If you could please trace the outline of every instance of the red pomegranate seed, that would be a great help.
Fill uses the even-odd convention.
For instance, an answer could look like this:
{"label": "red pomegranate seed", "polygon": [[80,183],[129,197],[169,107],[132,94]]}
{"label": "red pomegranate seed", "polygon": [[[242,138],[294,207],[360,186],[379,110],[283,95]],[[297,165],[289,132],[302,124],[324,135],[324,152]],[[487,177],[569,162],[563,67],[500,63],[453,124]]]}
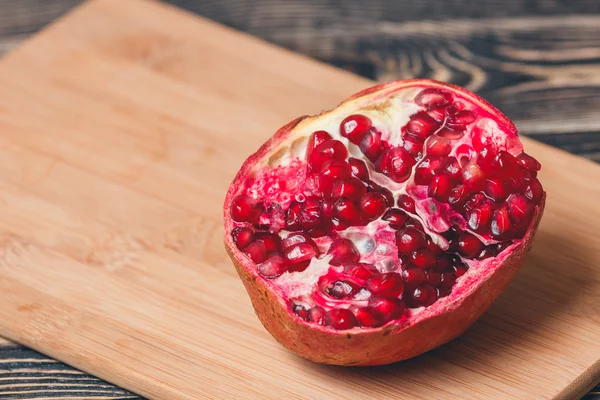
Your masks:
{"label": "red pomegranate seed", "polygon": [[452,260],[450,255],[444,254],[442,254],[437,256],[435,264],[431,267],[437,270],[443,270],[451,267],[452,265]]}
{"label": "red pomegranate seed", "polygon": [[533,208],[528,199],[525,195],[519,194],[513,194],[509,196],[506,203],[511,221],[515,224],[519,225],[526,220],[528,224],[533,214]]}
{"label": "red pomegranate seed", "polygon": [[371,307],[362,307],[355,310],[355,315],[359,325],[363,327],[378,327],[384,324],[384,321],[382,316],[375,308]]}
{"label": "red pomegranate seed", "polygon": [[461,138],[464,134],[465,133],[464,129],[454,128],[453,128],[449,126],[445,126],[440,129],[436,132],[436,134],[442,137],[452,140],[457,140]]}
{"label": "red pomegranate seed", "polygon": [[349,166],[350,164],[352,174],[358,178],[363,181],[369,181],[369,174],[367,166],[365,162],[361,160],[356,158],[350,157],[348,160]]}
{"label": "red pomegranate seed", "polygon": [[316,227],[322,223],[322,217],[321,204],[318,200],[311,199],[310,201],[306,201],[300,211],[298,215],[298,222],[304,229],[308,229]]}
{"label": "red pomegranate seed", "polygon": [[538,179],[537,178],[532,180],[530,184],[527,188],[525,192],[525,196],[531,200],[533,204],[539,204],[543,196],[543,189]]}
{"label": "red pomegranate seed", "polygon": [[430,250],[423,248],[412,252],[410,257],[412,263],[419,267],[423,269],[427,269],[433,266],[436,262],[436,257]]}
{"label": "red pomegranate seed", "polygon": [[451,193],[453,188],[452,183],[450,179],[447,175],[441,175],[434,177],[432,181],[429,186],[428,195],[441,202],[447,202]]}
{"label": "red pomegranate seed", "polygon": [[326,199],[321,202],[321,209],[323,217],[328,218],[329,218],[333,217],[335,200],[330,199]]}
{"label": "red pomegranate seed", "polygon": [[369,220],[374,220],[382,215],[386,208],[386,201],[385,197],[381,194],[376,192],[368,192],[361,197],[360,204],[360,208],[363,216]]}
{"label": "red pomegranate seed", "polygon": [[271,233],[267,233],[261,232],[256,234],[256,239],[262,241],[265,245],[266,250],[268,254],[280,253],[281,249],[281,240],[278,235]]}
{"label": "red pomegranate seed", "polygon": [[242,250],[248,246],[248,245],[254,241],[255,237],[254,232],[250,228],[244,227],[237,227],[233,229],[231,234],[234,242],[238,248],[238,249]]}
{"label": "red pomegranate seed", "polygon": [[414,251],[421,247],[425,244],[425,239],[424,234],[420,231],[413,227],[406,227],[396,233],[396,243],[399,253],[409,254]]}
{"label": "red pomegranate seed", "polygon": [[463,181],[464,185],[472,191],[478,191],[483,189],[485,182],[485,176],[482,170],[478,166],[477,164],[468,164],[463,171]]}
{"label": "red pomegranate seed", "polygon": [[384,149],[384,143],[381,139],[381,134],[378,130],[374,129],[370,129],[364,136],[358,145],[362,153],[370,160],[374,162],[378,159]]}
{"label": "red pomegranate seed", "polygon": [[455,265],[454,268],[454,274],[457,278],[463,276],[467,271],[467,267],[463,264],[459,264],[461,265]]}
{"label": "red pomegranate seed", "polygon": [[344,197],[359,200],[366,192],[366,188],[362,181],[355,177],[348,177],[350,178],[341,179],[335,182],[332,187],[331,196],[334,198],[339,198]]}
{"label": "red pomegranate seed", "polygon": [[415,287],[425,282],[426,275],[424,270],[420,268],[416,268],[408,268],[402,271],[402,277],[406,285],[411,287]]}
{"label": "red pomegranate seed", "polygon": [[312,133],[310,137],[307,146],[306,160],[310,159],[310,156],[315,147],[328,140],[331,140],[332,138],[326,131],[320,130]]}
{"label": "red pomegranate seed", "polygon": [[404,148],[396,147],[389,150],[385,171],[388,177],[389,177],[396,182],[401,183],[407,180],[410,176],[412,168],[415,164],[415,160],[411,156]]}
{"label": "red pomegranate seed", "polygon": [[338,199],[334,205],[334,217],[335,217],[342,221],[350,223],[357,223],[361,220],[360,210],[357,204],[353,200],[342,198],[343,199]]}
{"label": "red pomegranate seed", "polygon": [[389,226],[395,229],[401,229],[404,225],[408,218],[408,217],[404,211],[394,208],[390,209],[383,215],[382,220],[389,222]]}
{"label": "red pomegranate seed", "polygon": [[293,201],[288,209],[286,213],[286,229],[292,231],[301,229],[299,221],[299,215],[302,208],[302,204],[298,202]]}
{"label": "red pomegranate seed", "polygon": [[406,294],[406,298],[407,302],[410,306],[415,308],[424,306],[428,306],[434,303],[437,299],[437,293],[436,289],[432,286],[427,284],[423,284],[412,290]]}
{"label": "red pomegranate seed", "polygon": [[231,207],[231,216],[234,221],[239,222],[243,222],[258,223],[258,220],[263,210],[261,205],[255,200],[249,196],[243,195],[238,195],[233,199]]}
{"label": "red pomegranate seed", "polygon": [[490,229],[492,237],[496,239],[500,239],[505,238],[509,235],[512,229],[512,225],[509,217],[509,213],[506,207],[503,207],[496,210],[493,216]]}
{"label": "red pomegranate seed", "polygon": [[491,222],[494,209],[491,203],[486,202],[482,202],[473,208],[468,215],[467,220],[469,228],[479,233],[484,233],[489,231],[490,224]]}
{"label": "red pomegranate seed", "polygon": [[339,238],[332,242],[327,254],[332,255],[332,259],[330,261],[330,265],[341,265],[347,263],[357,263],[360,259],[360,254],[354,245],[349,239]]}
{"label": "red pomegranate seed", "polygon": [[348,138],[349,141],[355,144],[359,144],[362,139],[371,128],[372,126],[372,121],[367,117],[363,115],[358,114],[354,114],[347,117],[341,122],[340,127],[340,134],[344,137]]}
{"label": "red pomegranate seed", "polygon": [[269,258],[265,261],[259,264],[257,269],[260,275],[266,278],[272,279],[278,277],[284,273],[288,271],[288,267],[287,263],[284,258],[278,255],[274,255]]}
{"label": "red pomegranate seed", "polygon": [[433,88],[428,88],[421,91],[415,98],[415,103],[420,106],[430,109],[438,107],[443,107],[451,103],[452,99],[452,94],[444,90]]}
{"label": "red pomegranate seed", "polygon": [[442,287],[438,287],[437,290],[437,297],[440,298],[446,297],[450,295],[452,291],[451,288]]}
{"label": "red pomegranate seed", "polygon": [[287,261],[294,264],[305,262],[310,262],[311,259],[318,256],[319,252],[311,244],[307,243],[298,243],[285,249],[284,250],[284,256]]}
{"label": "red pomegranate seed", "polygon": [[333,230],[339,231],[346,230],[350,225],[350,224],[344,221],[340,221],[339,219],[335,218],[333,218],[331,222]]}
{"label": "red pomegranate seed", "polygon": [[328,181],[333,182],[340,179],[351,177],[351,169],[349,165],[345,160],[329,160],[323,163],[322,167],[320,171],[320,175]]}
{"label": "red pomegranate seed", "polygon": [[448,198],[448,202],[455,208],[459,208],[463,205],[465,200],[468,195],[467,189],[464,185],[460,184],[451,190],[451,192]]}
{"label": "red pomegranate seed", "polygon": [[418,160],[422,158],[423,143],[409,136],[405,138],[404,142],[403,147],[410,155],[412,157],[416,160]]}
{"label": "red pomegranate seed", "polygon": [[371,191],[376,192],[380,194],[385,198],[387,208],[388,207],[392,207],[394,204],[394,198],[392,192],[388,189],[377,184],[374,182],[370,181],[366,184],[370,192]]}
{"label": "red pomegranate seed", "polygon": [[494,167],[503,172],[507,172],[509,173],[515,169],[516,169],[517,163],[515,157],[506,151],[502,150],[498,152],[498,153],[494,160]]}
{"label": "red pomegranate seed", "polygon": [[442,287],[451,288],[456,282],[456,278],[452,272],[445,272],[441,274],[440,286],[441,285]]}
{"label": "red pomegranate seed", "polygon": [[484,190],[485,193],[488,197],[496,202],[501,202],[505,200],[510,194],[510,190],[507,186],[504,181],[499,178],[492,179],[487,179]]}
{"label": "red pomegranate seed", "polygon": [[308,316],[308,309],[305,305],[297,303],[292,301],[291,304],[291,308],[294,313],[295,314],[300,318],[304,320],[307,320]]}
{"label": "red pomegranate seed", "polygon": [[319,171],[324,163],[329,160],[345,160],[348,154],[347,150],[343,143],[337,140],[327,140],[320,144],[314,149],[308,162],[314,171]]}
{"label": "red pomegranate seed", "polygon": [[378,272],[374,265],[365,263],[350,263],[345,265],[344,266],[344,272],[348,275],[359,279],[366,280],[372,277],[376,273]]}
{"label": "red pomegranate seed", "polygon": [[338,280],[332,283],[325,288],[325,292],[330,296],[338,299],[342,299],[350,297],[355,294],[358,289],[361,289],[357,285],[351,282]]}
{"label": "red pomegranate seed", "polygon": [[312,238],[318,238],[330,235],[331,234],[328,222],[325,226],[313,228],[307,231],[308,235]]}
{"label": "red pomegranate seed", "polygon": [[385,321],[389,321],[395,319],[400,318],[403,314],[405,310],[405,306],[402,300],[396,298],[374,297],[369,301],[369,305],[379,312]]}
{"label": "red pomegranate seed", "polygon": [[432,108],[427,111],[427,114],[439,123],[441,124],[445,119],[446,117],[446,108],[444,107],[440,107],[436,108]]}
{"label": "red pomegranate seed", "polygon": [[518,163],[524,167],[529,171],[531,172],[534,178],[537,174],[537,170],[538,172],[541,168],[541,164],[534,158],[523,152],[516,157],[517,163]]}
{"label": "red pomegranate seed", "polygon": [[410,213],[415,214],[416,210],[415,207],[415,203],[413,199],[409,196],[405,194],[398,196],[397,204],[400,208]]}
{"label": "red pomegranate seed", "polygon": [[402,292],[404,286],[403,281],[400,275],[396,273],[386,273],[373,277],[368,280],[366,287],[373,295],[378,296],[391,297],[395,297],[399,296]]}
{"label": "red pomegranate seed", "polygon": [[286,238],[281,241],[281,249],[285,250],[297,244],[302,243],[306,243],[314,247],[316,251],[318,248],[315,242],[306,233],[300,232],[294,232],[287,235]]}
{"label": "red pomegranate seed", "polygon": [[464,209],[466,213],[468,213],[476,206],[482,202],[485,198],[485,196],[481,193],[474,193],[476,194],[469,195],[466,199],[464,203]]}
{"label": "red pomegranate seed", "polygon": [[321,325],[325,324],[324,323],[325,310],[321,307],[319,306],[313,306],[308,312],[307,320],[310,322],[315,323]]}
{"label": "red pomegranate seed", "polygon": [[411,116],[409,121],[406,126],[406,134],[411,136],[418,140],[418,141],[423,142],[439,128],[440,124],[425,112],[419,112]]}
{"label": "red pomegranate seed", "polygon": [[266,260],[267,256],[267,252],[265,244],[261,241],[256,241],[252,243],[244,250],[245,254],[249,256],[251,260],[255,263],[261,263]]}
{"label": "red pomegranate seed", "polygon": [[463,232],[460,236],[458,240],[458,252],[462,255],[467,258],[476,258],[483,249],[483,244],[478,238],[471,234],[467,232]]}
{"label": "red pomegranate seed", "polygon": [[458,112],[448,119],[447,124],[450,128],[457,130],[465,130],[467,125],[473,123],[476,119],[475,115],[471,111],[467,110],[458,111]]}
{"label": "red pomegranate seed", "polygon": [[421,185],[428,185],[432,181],[434,177],[442,172],[444,168],[444,159],[439,156],[430,155],[432,156],[426,156],[417,166],[415,171],[414,180],[416,184]]}
{"label": "red pomegranate seed", "polygon": [[354,315],[350,310],[346,309],[331,309],[325,313],[324,322],[326,326],[329,326],[337,330],[345,330],[350,329],[358,325],[358,321]]}
{"label": "red pomegranate seed", "polygon": [[435,135],[430,137],[429,137],[425,143],[426,154],[429,155],[446,156],[450,153],[451,149],[450,141],[448,139]]}
{"label": "red pomegranate seed", "polygon": [[496,157],[495,149],[488,147],[482,147],[479,152],[477,159],[477,165],[484,171],[488,173],[493,171],[494,167],[494,161]]}
{"label": "red pomegranate seed", "polygon": [[515,169],[507,176],[507,180],[506,185],[511,188],[513,192],[521,192],[525,190],[531,181],[532,177],[532,173],[520,165],[517,165]]}
{"label": "red pomegranate seed", "polygon": [[445,174],[454,181],[458,182],[462,180],[462,168],[461,168],[459,163],[455,157],[449,157],[446,161]]}
{"label": "red pomegranate seed", "polygon": [[441,280],[441,273],[437,271],[433,270],[429,270],[427,271],[426,272],[426,278],[425,282],[433,286],[436,286],[440,284]]}

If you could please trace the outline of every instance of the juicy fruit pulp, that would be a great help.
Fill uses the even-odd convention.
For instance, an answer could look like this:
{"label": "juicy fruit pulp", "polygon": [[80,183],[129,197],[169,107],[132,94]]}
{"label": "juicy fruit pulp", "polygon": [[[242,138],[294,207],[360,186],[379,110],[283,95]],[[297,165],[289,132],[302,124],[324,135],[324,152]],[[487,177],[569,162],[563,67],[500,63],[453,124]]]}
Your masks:
{"label": "juicy fruit pulp", "polygon": [[392,90],[377,98],[367,97],[349,112],[327,114],[294,129],[271,144],[270,151],[243,168],[228,194],[225,212],[228,241],[237,249],[235,257],[243,257],[245,268],[250,268],[277,297],[279,302],[294,319],[315,329],[333,332],[350,330],[366,331],[389,325],[400,330],[460,302],[487,275],[521,248],[543,206],[544,193],[537,176],[541,164],[524,152],[515,129],[498,111],[466,91],[431,81],[416,81],[401,90]]}

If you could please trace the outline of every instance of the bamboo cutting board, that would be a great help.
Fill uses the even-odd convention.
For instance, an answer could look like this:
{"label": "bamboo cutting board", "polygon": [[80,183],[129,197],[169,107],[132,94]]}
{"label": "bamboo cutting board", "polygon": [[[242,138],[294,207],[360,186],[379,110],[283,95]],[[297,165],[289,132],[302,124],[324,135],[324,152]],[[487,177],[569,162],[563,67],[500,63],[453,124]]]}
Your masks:
{"label": "bamboo cutting board", "polygon": [[460,338],[421,357],[395,365],[372,368],[343,368],[311,364],[282,349],[262,328],[222,246],[221,206],[226,188],[243,160],[280,126],[300,114],[315,114],[372,83],[161,4],[136,0],[97,0],[87,3],[2,60],[0,70],[0,334],[148,397],[168,399],[467,399],[570,399],[584,394],[600,376],[600,213],[598,209],[600,166],[525,139],[526,148],[545,165],[541,177],[548,192],[547,210],[526,266],[488,313]]}

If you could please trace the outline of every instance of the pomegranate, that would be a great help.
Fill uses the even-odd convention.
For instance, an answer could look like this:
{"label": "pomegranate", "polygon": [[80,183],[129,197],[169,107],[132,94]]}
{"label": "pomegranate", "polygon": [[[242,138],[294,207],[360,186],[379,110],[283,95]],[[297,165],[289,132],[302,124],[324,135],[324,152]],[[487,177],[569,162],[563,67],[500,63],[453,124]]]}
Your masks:
{"label": "pomegranate", "polygon": [[545,195],[537,174],[542,166],[523,150],[516,128],[503,114],[478,96],[456,86],[430,80],[409,80],[382,84],[354,95],[333,110],[314,117],[300,117],[282,128],[244,163],[227,192],[224,206],[225,246],[247,290],[258,317],[269,332],[285,347],[314,362],[342,365],[380,365],[411,358],[451,340],[466,330],[493,302],[517,272],[531,244],[544,209]]}

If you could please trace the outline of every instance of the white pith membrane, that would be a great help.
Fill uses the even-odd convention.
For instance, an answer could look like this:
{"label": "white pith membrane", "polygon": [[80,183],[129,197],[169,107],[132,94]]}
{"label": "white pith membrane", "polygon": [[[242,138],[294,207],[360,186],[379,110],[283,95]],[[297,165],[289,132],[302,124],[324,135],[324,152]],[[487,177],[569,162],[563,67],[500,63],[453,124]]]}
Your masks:
{"label": "white pith membrane", "polygon": [[[402,183],[394,182],[383,173],[378,172],[357,146],[340,134],[340,122],[351,114],[364,115],[372,121],[372,126],[382,133],[382,140],[394,147],[405,144],[400,131],[409,121],[411,116],[424,109],[415,103],[415,97],[426,87],[409,87],[395,92],[385,93],[377,98],[360,99],[349,107],[330,112],[298,125],[281,142],[277,143],[248,171],[246,180],[235,195],[246,195],[258,200],[267,207],[271,204],[279,204],[285,212],[295,199],[299,201],[298,191],[305,183],[310,173],[306,159],[306,149],[309,138],[315,131],[324,130],[335,140],[342,142],[348,150],[348,156],[363,160],[369,168],[370,180],[392,191],[395,205],[399,195],[409,194],[415,201],[417,213],[409,215],[422,223],[424,232],[443,250],[448,250],[449,242],[441,235],[453,225],[476,236],[486,245],[499,243],[488,235],[481,236],[467,227],[465,219],[448,204],[429,198],[426,186],[414,184],[414,173],[419,161],[413,166],[410,178]],[[327,252],[333,240],[329,235],[313,239],[320,251],[319,257],[313,258],[304,271],[285,272],[280,276],[270,279],[263,278],[284,302],[293,316],[289,300],[309,308],[318,305],[326,309],[363,307],[368,305],[371,294],[365,287],[359,290],[350,298],[337,299],[325,293],[319,282],[326,275],[343,277],[344,265],[330,266],[331,257]],[[360,262],[374,265],[380,273],[401,272],[402,264],[398,254],[395,235],[398,230],[392,228],[381,217],[363,226],[353,226],[337,232],[339,236],[351,240],[360,254]],[[467,267],[466,273],[458,278],[447,296],[438,298],[433,304],[425,307],[407,308],[401,317],[391,320],[386,324],[411,325],[452,306],[477,288],[476,282],[484,281],[522,239],[516,238],[496,256],[480,260],[459,257]],[[472,158],[476,153],[472,146],[476,134],[481,142],[493,141],[499,149],[516,156],[523,151],[521,144],[514,132],[504,132],[490,113],[459,93],[452,92],[453,98],[462,102],[465,110],[475,110],[479,118],[468,126],[463,136],[451,141],[452,149],[448,157]],[[259,231],[247,222],[233,222],[232,228],[246,226]],[[283,229],[276,233],[282,239],[292,232]],[[312,324],[319,329],[332,329]],[[424,146],[423,157],[428,156]],[[361,330],[370,328],[354,327]]]}

